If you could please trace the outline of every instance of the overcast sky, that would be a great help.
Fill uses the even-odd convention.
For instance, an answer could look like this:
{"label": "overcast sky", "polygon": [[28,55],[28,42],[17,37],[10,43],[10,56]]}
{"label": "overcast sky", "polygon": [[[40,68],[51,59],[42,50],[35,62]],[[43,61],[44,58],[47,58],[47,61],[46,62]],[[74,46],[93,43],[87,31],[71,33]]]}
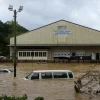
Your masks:
{"label": "overcast sky", "polygon": [[20,5],[23,6],[23,11],[18,13],[17,16],[17,20],[19,24],[30,30],[32,30],[34,29],[45,25],[62,19],[79,24],[85,26],[95,29],[100,30],[100,0],[0,0],[0,20],[4,22],[9,21],[11,21],[13,18],[13,12],[9,11],[8,8],[9,4],[12,5],[13,5],[14,9],[18,9]]}

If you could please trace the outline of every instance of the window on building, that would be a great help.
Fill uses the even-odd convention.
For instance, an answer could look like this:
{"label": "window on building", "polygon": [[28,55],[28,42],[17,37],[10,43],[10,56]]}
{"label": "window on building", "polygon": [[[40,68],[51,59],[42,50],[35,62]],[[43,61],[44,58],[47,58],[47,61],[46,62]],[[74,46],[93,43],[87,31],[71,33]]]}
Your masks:
{"label": "window on building", "polygon": [[66,31],[67,30],[67,26],[58,26],[57,29],[59,31]]}
{"label": "window on building", "polygon": [[26,57],[26,52],[23,52],[23,57]]}
{"label": "window on building", "polygon": [[76,55],[80,56],[84,56],[86,55],[82,53],[80,53]]}
{"label": "window on building", "polygon": [[31,57],[34,57],[34,52],[31,52]]}
{"label": "window on building", "polygon": [[30,56],[30,52],[27,52],[27,57],[29,57]]}
{"label": "window on building", "polygon": [[38,52],[35,52],[35,57],[38,57]]}
{"label": "window on building", "polygon": [[39,52],[39,57],[42,57],[42,52]]}
{"label": "window on building", "polygon": [[22,52],[19,52],[19,57],[21,57],[22,56]]}
{"label": "window on building", "polygon": [[18,53],[19,57],[23,56],[24,57],[46,57],[47,56],[47,52],[42,51],[44,52],[41,51],[37,51],[33,52],[29,51],[28,52],[22,51],[24,52],[20,52]]}
{"label": "window on building", "polygon": [[43,57],[46,57],[46,52],[43,52]]}

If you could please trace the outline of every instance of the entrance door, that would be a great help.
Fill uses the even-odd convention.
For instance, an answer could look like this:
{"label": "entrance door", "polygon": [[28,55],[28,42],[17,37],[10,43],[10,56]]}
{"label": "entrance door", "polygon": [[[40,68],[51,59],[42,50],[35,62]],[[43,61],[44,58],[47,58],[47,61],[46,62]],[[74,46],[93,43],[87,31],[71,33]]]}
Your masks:
{"label": "entrance door", "polygon": [[96,53],[96,60],[99,60],[99,53]]}
{"label": "entrance door", "polygon": [[76,56],[76,53],[74,52],[72,52],[72,56],[76,57],[74,56]]}

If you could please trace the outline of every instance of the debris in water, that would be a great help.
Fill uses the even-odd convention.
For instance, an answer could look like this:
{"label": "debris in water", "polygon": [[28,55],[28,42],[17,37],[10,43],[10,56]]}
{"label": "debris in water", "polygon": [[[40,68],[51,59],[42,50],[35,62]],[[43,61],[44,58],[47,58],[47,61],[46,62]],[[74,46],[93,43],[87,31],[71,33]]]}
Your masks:
{"label": "debris in water", "polygon": [[93,96],[94,95],[100,95],[100,71],[96,70],[91,70],[87,71],[84,75],[81,76],[76,80],[74,82],[75,85],[74,86],[75,91],[78,93],[83,93],[88,94]]}

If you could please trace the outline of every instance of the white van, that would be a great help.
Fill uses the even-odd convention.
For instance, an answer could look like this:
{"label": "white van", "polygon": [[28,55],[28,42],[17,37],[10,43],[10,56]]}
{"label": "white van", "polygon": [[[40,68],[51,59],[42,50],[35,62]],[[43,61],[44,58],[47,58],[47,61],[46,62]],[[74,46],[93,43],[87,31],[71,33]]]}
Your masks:
{"label": "white van", "polygon": [[67,70],[38,70],[31,72],[27,77],[26,75],[25,79],[31,79],[29,80],[38,79],[59,79],[57,78],[61,79],[63,78],[64,79],[73,79],[74,77],[73,73],[71,72],[73,71]]}

